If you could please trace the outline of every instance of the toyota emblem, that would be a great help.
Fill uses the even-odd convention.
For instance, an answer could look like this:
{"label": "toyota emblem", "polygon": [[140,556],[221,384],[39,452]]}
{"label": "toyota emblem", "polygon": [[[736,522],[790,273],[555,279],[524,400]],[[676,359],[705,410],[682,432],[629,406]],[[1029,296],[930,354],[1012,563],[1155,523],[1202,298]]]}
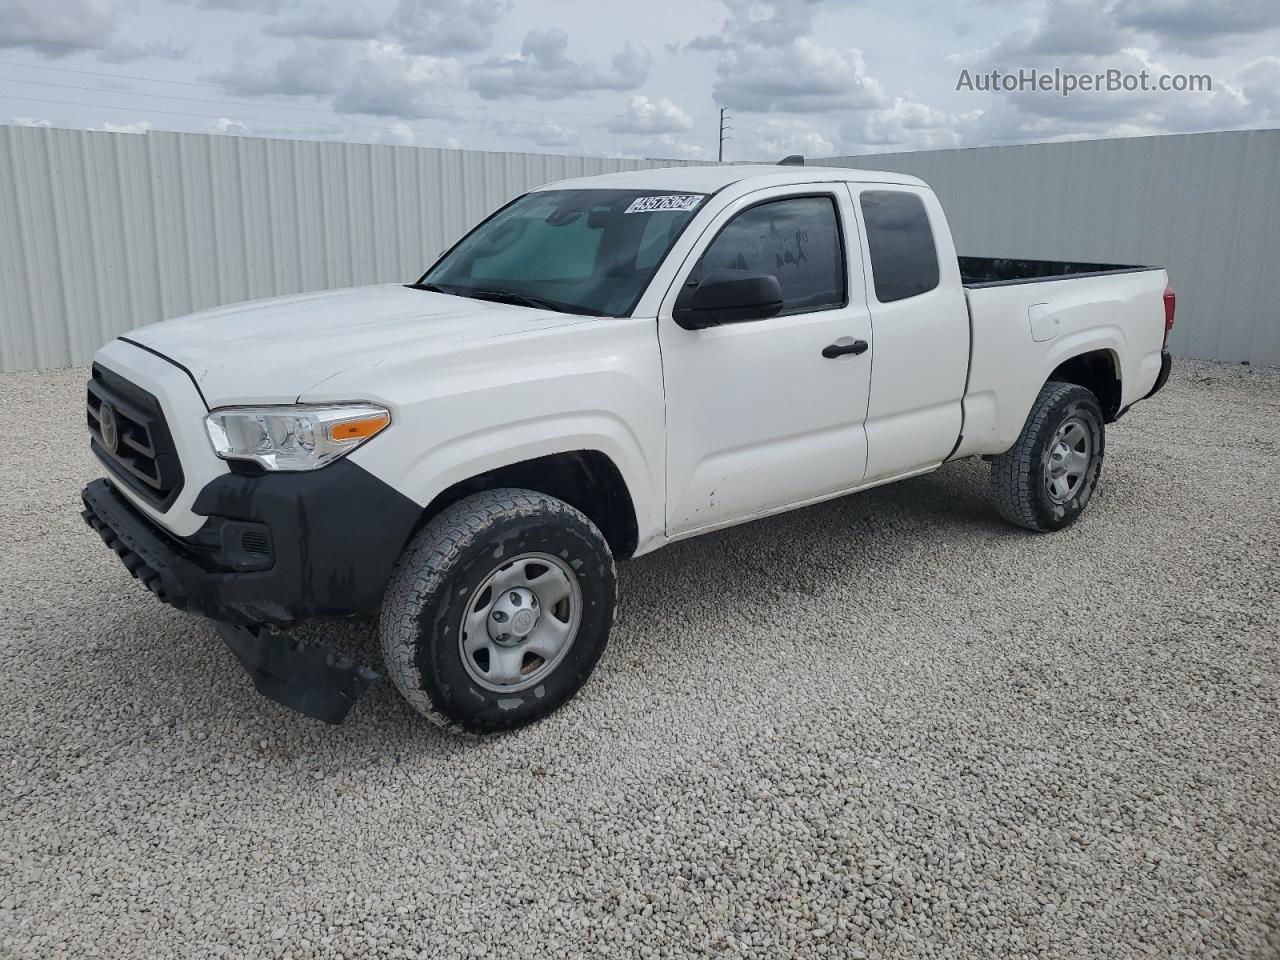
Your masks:
{"label": "toyota emblem", "polygon": [[99,431],[102,444],[108,452],[115,453],[117,449],[118,439],[118,427],[114,408],[104,400],[99,407],[98,416]]}

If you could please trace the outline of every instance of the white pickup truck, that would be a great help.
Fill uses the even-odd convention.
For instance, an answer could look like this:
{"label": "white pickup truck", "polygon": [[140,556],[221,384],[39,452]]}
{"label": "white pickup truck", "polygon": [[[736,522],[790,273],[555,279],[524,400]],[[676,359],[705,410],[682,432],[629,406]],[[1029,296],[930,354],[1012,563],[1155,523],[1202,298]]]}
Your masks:
{"label": "white pickup truck", "polygon": [[83,490],[84,516],[139,580],[171,605],[209,617],[267,696],[334,723],[378,675],[281,632],[306,617],[378,615],[386,673],[415,710],[442,724],[481,733],[517,727],[542,717],[574,696],[601,657],[615,616],[615,559],[637,556],[684,538],[934,470],[951,459],[990,458],[995,506],[1007,520],[1034,531],[1055,531],[1078,518],[1100,483],[1106,425],[1164,385],[1174,298],[1160,267],[957,257],[942,206],[924,182],[897,174],[797,166],[702,166],[631,172],[553,183],[512,200],[454,245],[415,283],[366,287],[237,304],[135,330],[98,352],[87,392],[91,445],[109,475]]}

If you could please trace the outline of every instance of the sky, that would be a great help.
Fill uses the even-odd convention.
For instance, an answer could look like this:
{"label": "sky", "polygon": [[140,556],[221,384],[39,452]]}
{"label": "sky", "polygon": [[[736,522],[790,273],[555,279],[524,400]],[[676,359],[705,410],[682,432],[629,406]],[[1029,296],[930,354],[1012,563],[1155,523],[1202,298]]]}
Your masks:
{"label": "sky", "polygon": [[[1000,144],[1280,126],[1280,0],[502,0],[0,0],[0,122],[142,133],[149,129],[478,149],[610,156],[716,159],[722,107],[727,115],[724,159],[774,161],[791,152],[812,157]],[[1056,69],[1075,74],[1146,72],[1154,86],[1162,76],[1208,76],[1212,89],[1074,92],[980,89],[983,74]]]}

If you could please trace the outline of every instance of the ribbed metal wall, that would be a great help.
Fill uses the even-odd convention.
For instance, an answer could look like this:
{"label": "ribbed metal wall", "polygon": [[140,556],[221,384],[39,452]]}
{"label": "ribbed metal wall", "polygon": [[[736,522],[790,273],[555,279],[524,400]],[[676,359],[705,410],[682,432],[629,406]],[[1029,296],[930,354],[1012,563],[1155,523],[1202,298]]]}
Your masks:
{"label": "ribbed metal wall", "polygon": [[1264,130],[844,157],[820,162],[907,173],[921,177],[939,193],[961,254],[1156,264],[1167,266],[1179,300],[1171,350],[1181,356],[1280,366],[1280,203],[1280,131]]}
{"label": "ribbed metal wall", "polygon": [[[0,371],[86,364],[99,344],[134,327],[222,303],[337,286],[412,278],[457,236],[495,207],[534,185],[571,176],[662,166],[658,162],[162,133],[136,135],[0,126]],[[1272,288],[1280,272],[1280,131],[1251,131],[836,158],[828,163],[912,173],[932,184],[942,198],[961,251],[976,255],[1155,263],[1168,267],[1180,301],[1172,348],[1183,356],[1280,365],[1280,308]]]}
{"label": "ribbed metal wall", "polygon": [[137,326],[228,302],[348,285],[414,279],[437,254],[487,213],[535,185],[568,177],[669,165],[661,162],[164,133],[141,135],[0,126],[0,371],[85,365],[102,343]]}

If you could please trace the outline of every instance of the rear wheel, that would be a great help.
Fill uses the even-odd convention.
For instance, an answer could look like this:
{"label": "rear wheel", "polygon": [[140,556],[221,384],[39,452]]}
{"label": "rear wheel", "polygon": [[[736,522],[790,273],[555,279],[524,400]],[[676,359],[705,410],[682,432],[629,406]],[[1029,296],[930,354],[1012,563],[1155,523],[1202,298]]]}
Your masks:
{"label": "rear wheel", "polygon": [[992,462],[991,484],[994,501],[1001,515],[1012,523],[1034,531],[1060,530],[1075,521],[1086,507],[1100,483],[1105,444],[1104,419],[1097,397],[1087,389],[1074,384],[1051,381],[1042,389],[1014,446]]}
{"label": "rear wheel", "polygon": [[512,729],[541,718],[570,699],[588,678],[604,649],[613,622],[616,588],[614,561],[603,535],[586,516],[558,499],[529,490],[501,489],[470,496],[436,516],[409,544],[394,573],[384,601],[381,625],[384,660],[393,683],[412,706],[435,723],[481,733]]}

